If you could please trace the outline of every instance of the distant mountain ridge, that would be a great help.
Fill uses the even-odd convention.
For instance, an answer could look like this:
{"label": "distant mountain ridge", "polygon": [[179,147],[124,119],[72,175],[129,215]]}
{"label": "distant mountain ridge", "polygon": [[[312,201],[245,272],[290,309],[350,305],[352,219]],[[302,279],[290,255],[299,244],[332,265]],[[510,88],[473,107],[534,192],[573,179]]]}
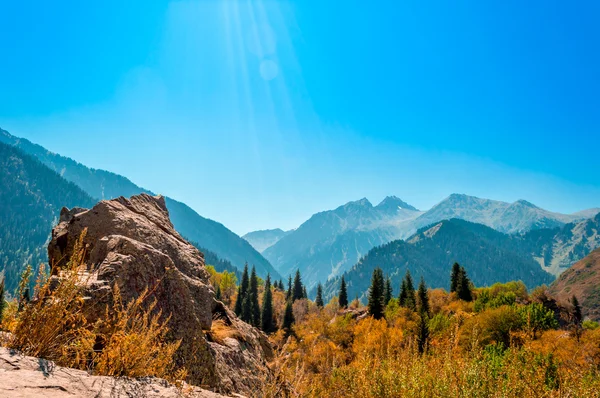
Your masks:
{"label": "distant mountain ridge", "polygon": [[46,244],[49,239],[52,228],[59,216],[63,206],[74,207],[91,207],[96,201],[76,185],[67,181],[33,157],[14,147],[0,142],[0,270],[4,273],[8,293],[13,294],[18,282],[20,274],[26,265],[31,265],[35,271],[42,262],[47,262]]}
{"label": "distant mountain ridge", "polygon": [[261,230],[250,232],[242,236],[242,238],[249,242],[255,249],[261,253],[265,250],[270,247],[276,243],[282,238],[288,234],[293,231],[284,231],[278,227],[277,229],[273,229]]}
{"label": "distant mountain ridge", "polygon": [[[165,197],[171,220],[179,233],[230,262],[238,268],[243,268],[245,262],[256,266],[257,273],[264,278],[269,272],[273,277],[280,278],[279,274],[263,256],[259,253],[247,242],[218,222],[200,216],[193,209],[181,202]],[[125,177],[111,172],[89,168],[69,158],[51,152],[41,146],[24,139],[13,136],[4,130],[0,129],[0,141],[15,147],[36,158],[45,165],[59,174],[66,180],[72,182],[92,197],[99,199],[109,199],[121,196],[129,197],[140,193],[155,194],[138,186]]]}
{"label": "distant mountain ridge", "polygon": [[[314,286],[319,281],[323,282],[347,270],[372,248],[399,239],[405,239],[416,233],[420,229],[441,221],[455,218],[485,225],[503,233],[514,234],[526,233],[530,231],[560,228],[569,223],[580,221],[596,214],[595,209],[590,209],[567,215],[544,210],[525,200],[519,200],[513,203],[479,198],[461,194],[453,194],[425,212],[420,211],[395,196],[390,196],[374,207],[366,198],[348,203],[333,210],[317,213],[295,230],[266,249],[263,254],[282,274],[287,275],[299,268],[309,286]],[[556,267],[548,266],[544,268],[557,275]]]}
{"label": "distant mountain ridge", "polygon": [[284,276],[292,273],[299,268],[305,283],[310,288],[319,282],[343,273],[359,260],[362,255],[372,248],[395,239],[402,224],[417,217],[423,213],[395,196],[389,196],[375,207],[365,198],[348,203],[333,210],[317,213],[299,227],[288,234],[266,249],[263,254]]}

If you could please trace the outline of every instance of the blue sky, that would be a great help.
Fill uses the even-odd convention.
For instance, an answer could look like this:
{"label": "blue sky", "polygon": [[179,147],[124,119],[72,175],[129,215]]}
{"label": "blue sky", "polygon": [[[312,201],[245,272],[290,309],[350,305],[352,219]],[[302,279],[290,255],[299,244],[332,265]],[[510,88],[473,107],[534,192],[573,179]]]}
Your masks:
{"label": "blue sky", "polygon": [[425,210],[454,192],[511,201],[523,198],[553,211],[570,212],[600,205],[600,177],[597,152],[600,145],[600,31],[598,2],[520,1],[486,2],[352,2],[147,1],[63,2],[22,1],[0,3],[0,49],[0,126],[15,135],[22,136],[87,165],[123,174],[138,184],[188,203],[201,214],[222,222],[240,235],[253,229],[296,227],[312,214],[365,196],[375,203],[392,193]]}

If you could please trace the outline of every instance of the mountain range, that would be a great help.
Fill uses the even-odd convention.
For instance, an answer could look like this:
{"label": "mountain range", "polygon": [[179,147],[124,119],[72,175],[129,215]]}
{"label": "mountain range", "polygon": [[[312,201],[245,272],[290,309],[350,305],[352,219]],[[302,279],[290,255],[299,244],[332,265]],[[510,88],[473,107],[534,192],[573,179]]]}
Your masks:
{"label": "mountain range", "polygon": [[[375,207],[366,198],[348,203],[333,210],[317,213],[299,227],[272,241],[271,245],[262,250],[262,254],[285,276],[299,269],[309,287],[337,276],[348,270],[372,248],[399,239],[406,239],[420,229],[443,220],[455,218],[485,225],[500,232],[510,234],[520,234],[536,230],[548,231],[594,216],[600,209],[590,209],[574,214],[563,214],[551,212],[540,208],[524,200],[520,200],[512,203],[486,199],[460,194],[453,194],[425,212],[421,211],[394,196],[387,197]],[[562,269],[574,262],[559,261],[556,255],[553,265],[543,264],[551,273],[556,274]],[[246,234],[252,244],[254,236],[261,236],[260,232]]]}
{"label": "mountain range", "polygon": [[293,231],[284,231],[279,228],[275,229],[271,229],[254,231],[246,234],[241,237],[249,242],[256,250],[262,253],[268,248],[272,246],[276,243],[282,238],[287,235]]}
{"label": "mountain range", "polygon": [[[171,198],[165,197],[171,219],[176,229],[181,235],[214,253],[221,258],[230,262],[237,268],[241,270],[246,262],[255,266],[259,275],[263,277],[269,274],[278,279],[279,274],[263,256],[259,253],[247,242],[218,222],[202,217],[187,205]],[[78,187],[94,200],[87,203],[85,207],[89,207],[97,200],[109,199],[121,196],[129,197],[141,193],[155,194],[150,191],[138,186],[125,177],[111,172],[89,168],[69,158],[53,153],[42,147],[27,140],[13,136],[4,130],[0,129],[0,143],[5,143],[36,159],[63,179]],[[57,209],[53,208],[48,217],[57,218],[61,206],[69,206],[70,202],[66,201],[59,204]],[[48,238],[50,231],[50,227],[44,224],[42,233]],[[18,201],[19,197],[15,196],[12,201]]]}

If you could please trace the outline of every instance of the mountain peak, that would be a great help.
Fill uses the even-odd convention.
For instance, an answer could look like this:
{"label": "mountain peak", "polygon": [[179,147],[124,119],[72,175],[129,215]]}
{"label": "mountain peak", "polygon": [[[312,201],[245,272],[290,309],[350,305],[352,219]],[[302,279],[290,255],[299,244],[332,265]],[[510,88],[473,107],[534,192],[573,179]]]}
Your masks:
{"label": "mountain peak", "polygon": [[525,207],[536,209],[538,208],[537,206],[532,203],[522,199],[520,199],[513,203],[513,205],[519,205]]}
{"label": "mountain peak", "polygon": [[410,205],[399,198],[395,196],[386,196],[375,208],[390,210],[405,209],[415,211],[419,210]]}

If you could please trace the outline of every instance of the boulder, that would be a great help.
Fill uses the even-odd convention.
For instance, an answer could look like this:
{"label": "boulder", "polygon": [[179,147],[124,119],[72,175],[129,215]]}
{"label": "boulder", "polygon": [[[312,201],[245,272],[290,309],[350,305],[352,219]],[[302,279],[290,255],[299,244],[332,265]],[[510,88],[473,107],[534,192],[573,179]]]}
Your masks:
{"label": "boulder", "polygon": [[[84,245],[86,249],[85,267],[82,271],[87,315],[90,322],[103,316],[107,305],[111,305],[113,288],[117,285],[124,302],[135,300],[145,291],[151,291],[148,301],[156,301],[156,308],[168,322],[170,340],[182,340],[176,355],[177,364],[187,368],[189,383],[208,387],[219,392],[249,393],[256,389],[268,373],[267,361],[272,357],[272,350],[266,335],[240,320],[222,303],[215,299],[215,293],[209,281],[209,275],[205,268],[203,254],[179,235],[171,223],[163,197],[141,194],[127,199],[122,197],[100,202],[89,210],[79,208],[62,210],[59,223],[53,230],[48,249],[49,259],[54,271],[54,278],[58,278],[58,271],[70,258],[76,241],[85,229]],[[228,335],[235,336],[235,342],[212,338],[213,319],[219,319],[219,326],[228,328]]]}

